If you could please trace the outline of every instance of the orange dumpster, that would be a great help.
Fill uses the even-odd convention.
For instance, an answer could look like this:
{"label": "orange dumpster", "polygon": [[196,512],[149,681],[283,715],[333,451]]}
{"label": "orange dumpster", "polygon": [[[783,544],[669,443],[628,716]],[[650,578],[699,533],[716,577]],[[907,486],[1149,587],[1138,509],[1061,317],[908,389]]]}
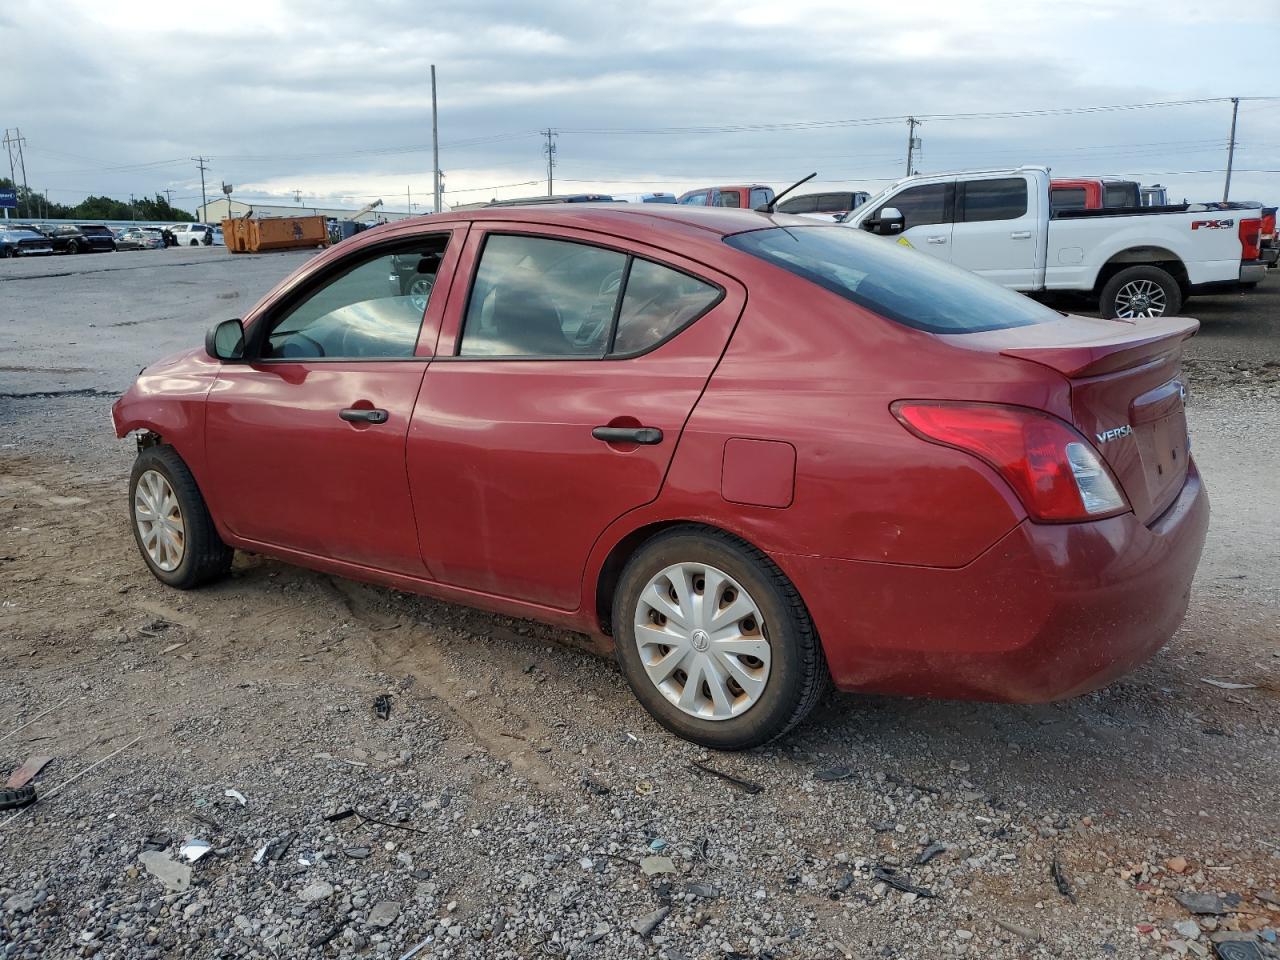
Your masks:
{"label": "orange dumpster", "polygon": [[228,250],[235,253],[328,246],[329,240],[326,217],[321,216],[291,217],[254,219],[239,218],[223,220],[224,241]]}

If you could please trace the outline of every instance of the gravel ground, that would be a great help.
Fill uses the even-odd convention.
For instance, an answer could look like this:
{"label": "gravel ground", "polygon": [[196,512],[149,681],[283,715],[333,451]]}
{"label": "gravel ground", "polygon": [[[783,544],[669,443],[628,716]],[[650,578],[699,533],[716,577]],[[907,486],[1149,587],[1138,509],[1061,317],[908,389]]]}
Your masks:
{"label": "gravel ground", "polygon": [[[190,594],[161,587],[138,560],[125,518],[124,485],[133,452],[107,429],[108,404],[146,360],[199,339],[209,322],[241,311],[307,255],[240,258],[202,249],[3,263],[1,285],[0,413],[0,771],[40,754],[54,757],[35,780],[43,799],[18,814],[0,814],[0,957],[400,957],[425,943],[415,957],[749,958],[1071,958],[1212,956],[1218,940],[1245,940],[1270,957],[1280,914],[1280,714],[1280,545],[1274,533],[1280,471],[1280,282],[1273,278],[1252,296],[1194,299],[1187,312],[1206,321],[1188,356],[1194,448],[1213,500],[1214,520],[1185,627],[1153,661],[1104,691],[1064,703],[1031,707],[835,695],[790,738],[750,754],[710,755],[657,729],[633,700],[617,670],[576,636],[240,555],[231,580]],[[194,837],[212,850],[188,865],[178,851]],[[1203,678],[1251,686],[1224,690]]]}

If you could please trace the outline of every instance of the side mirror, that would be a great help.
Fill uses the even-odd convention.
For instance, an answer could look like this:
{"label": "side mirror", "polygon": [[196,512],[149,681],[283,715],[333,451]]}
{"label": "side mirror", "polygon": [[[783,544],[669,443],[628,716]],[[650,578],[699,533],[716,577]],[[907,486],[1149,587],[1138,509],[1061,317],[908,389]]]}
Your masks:
{"label": "side mirror", "polygon": [[244,329],[240,319],[230,319],[217,324],[206,332],[205,347],[208,356],[223,361],[239,361],[243,359],[244,345]]}
{"label": "side mirror", "polygon": [[896,207],[885,207],[880,210],[875,229],[876,233],[882,235],[891,235],[900,234],[905,228],[905,219],[903,215]]}

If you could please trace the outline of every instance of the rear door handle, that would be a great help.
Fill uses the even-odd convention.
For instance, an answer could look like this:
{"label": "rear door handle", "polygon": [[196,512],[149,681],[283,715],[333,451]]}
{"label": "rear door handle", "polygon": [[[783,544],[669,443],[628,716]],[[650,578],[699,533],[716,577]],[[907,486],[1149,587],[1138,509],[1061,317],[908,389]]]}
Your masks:
{"label": "rear door handle", "polygon": [[927,240],[928,243],[937,244],[944,244],[947,242],[947,238],[940,236],[935,236],[933,237],[928,237]]}
{"label": "rear door handle", "polygon": [[339,416],[342,420],[355,423],[362,422],[374,424],[379,424],[387,422],[389,415],[386,410],[380,409],[346,408],[340,411]]}
{"label": "rear door handle", "polygon": [[652,427],[617,427],[599,426],[592,429],[593,438],[609,443],[633,443],[643,445],[655,445],[661,442],[664,436],[660,429]]}
{"label": "rear door handle", "polygon": [[1010,233],[1010,238],[1015,240],[1030,239],[1032,235],[1031,231],[1016,231]]}

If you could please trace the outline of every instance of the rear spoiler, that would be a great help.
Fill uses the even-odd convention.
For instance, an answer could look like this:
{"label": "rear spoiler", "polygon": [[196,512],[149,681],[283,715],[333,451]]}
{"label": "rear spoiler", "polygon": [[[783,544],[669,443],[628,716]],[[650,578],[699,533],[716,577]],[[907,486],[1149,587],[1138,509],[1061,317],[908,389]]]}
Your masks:
{"label": "rear spoiler", "polygon": [[[999,350],[1002,355],[1026,360],[1040,364],[1071,378],[1095,376],[1127,369],[1169,356],[1180,349],[1182,342],[1194,335],[1199,329],[1199,321],[1191,318],[1172,317],[1168,318],[1144,318],[1133,321],[1108,321],[1116,327],[1114,333],[1095,334],[1073,343],[1016,346]],[[1020,330],[1032,331],[1036,327],[1025,327]]]}

